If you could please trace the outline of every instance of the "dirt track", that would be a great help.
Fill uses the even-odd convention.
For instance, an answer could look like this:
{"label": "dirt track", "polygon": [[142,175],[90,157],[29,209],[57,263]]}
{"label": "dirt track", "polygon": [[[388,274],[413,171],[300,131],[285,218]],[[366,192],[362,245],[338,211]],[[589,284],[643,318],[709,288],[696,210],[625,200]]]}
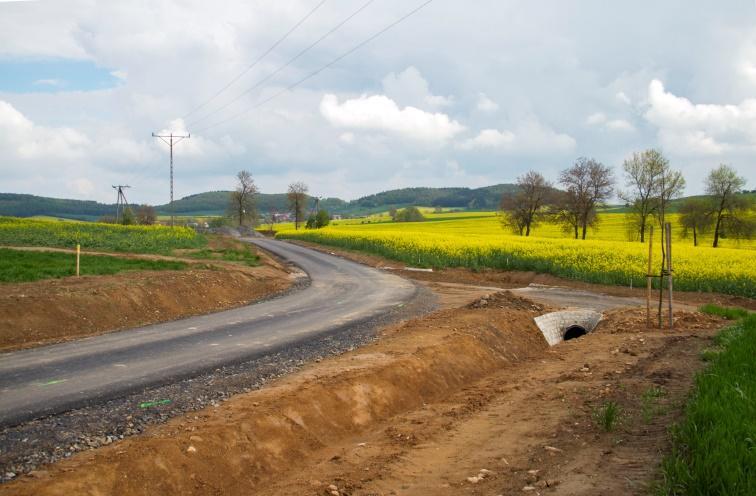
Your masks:
{"label": "dirt track", "polygon": [[[449,309],[386,330],[378,342],[342,356],[312,365],[269,388],[238,396],[219,407],[174,420],[147,433],[95,451],[77,455],[46,470],[0,487],[0,493],[25,494],[308,494],[500,494],[532,487],[535,493],[591,494],[632,493],[652,479],[666,436],[665,427],[677,410],[663,405],[677,405],[701,363],[696,356],[720,322],[701,315],[685,314],[676,333],[642,330],[635,309],[609,318],[595,333],[549,350],[530,319],[545,309],[506,294],[484,308]],[[591,419],[592,410],[610,396],[625,406],[626,416],[616,432],[602,435]],[[651,385],[663,387],[666,394],[659,401],[659,412],[647,424],[639,418],[638,396]],[[448,307],[463,302],[459,292],[446,299]],[[468,477],[486,476],[473,483]]]}

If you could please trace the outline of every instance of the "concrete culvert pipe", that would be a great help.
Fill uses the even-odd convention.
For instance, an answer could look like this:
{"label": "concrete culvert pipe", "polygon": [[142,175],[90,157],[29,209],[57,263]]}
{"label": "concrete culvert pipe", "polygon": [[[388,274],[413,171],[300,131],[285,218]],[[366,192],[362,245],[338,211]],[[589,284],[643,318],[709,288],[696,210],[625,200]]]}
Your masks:
{"label": "concrete culvert pipe", "polygon": [[592,310],[567,310],[563,311],[553,312],[536,317],[534,320],[544,336],[549,345],[553,346],[565,340],[575,339],[593,331],[603,315]]}
{"label": "concrete culvert pipe", "polygon": [[578,338],[586,334],[586,329],[579,325],[572,325],[567,328],[562,339],[567,340]]}

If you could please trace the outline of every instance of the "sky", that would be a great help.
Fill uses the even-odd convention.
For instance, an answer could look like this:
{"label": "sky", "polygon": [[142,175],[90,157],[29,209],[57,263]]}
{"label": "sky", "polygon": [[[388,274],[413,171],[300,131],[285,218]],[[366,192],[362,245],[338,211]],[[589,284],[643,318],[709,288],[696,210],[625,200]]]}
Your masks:
{"label": "sky", "polygon": [[249,169],[262,193],[283,192],[292,181],[305,181],[312,195],[350,199],[385,190],[411,186],[480,186],[511,182],[532,168],[553,181],[580,156],[592,157],[614,168],[619,187],[623,188],[622,161],[634,152],[658,147],[687,178],[687,194],[701,194],[706,173],[721,163],[731,164],[747,181],[747,189],[756,189],[756,4],[753,0],[634,2],[579,1],[435,0],[351,53],[352,49],[423,4],[425,0],[257,0],[210,2],[203,0],[102,1],[92,0],[0,1],[0,191],[113,202],[113,184],[129,184],[129,202],[164,204],[169,198],[168,146],[151,136],[152,132],[192,134],[174,147],[176,198],[205,191],[231,189],[238,170]]}

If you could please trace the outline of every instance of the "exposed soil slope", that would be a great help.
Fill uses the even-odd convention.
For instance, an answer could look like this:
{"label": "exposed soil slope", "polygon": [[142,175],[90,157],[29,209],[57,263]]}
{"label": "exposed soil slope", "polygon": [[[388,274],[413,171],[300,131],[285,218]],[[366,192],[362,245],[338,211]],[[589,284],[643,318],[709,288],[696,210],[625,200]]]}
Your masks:
{"label": "exposed soil slope", "polygon": [[[653,478],[659,448],[664,446],[670,413],[656,413],[647,424],[638,420],[638,398],[651,384],[664,388],[665,412],[674,412],[700,363],[696,356],[721,321],[696,314],[680,314],[676,333],[642,330],[642,310],[616,311],[592,334],[549,349],[531,319],[547,309],[505,292],[476,304],[443,311],[387,329],[376,344],[312,365],[266,389],[240,395],[215,408],[173,420],[140,436],[80,455],[0,487],[0,493],[27,495],[97,494],[334,494],[498,494],[530,488],[536,493],[605,494],[609,487],[619,494],[633,493]],[[625,405],[626,416],[616,432],[602,434],[593,422],[592,411],[608,397]]]}
{"label": "exposed soil slope", "polygon": [[283,265],[263,255],[262,264],[256,267],[218,262],[197,264],[195,268],[179,271],[143,272],[123,273],[111,276],[93,276],[47,280],[28,283],[0,285],[0,352],[52,343],[237,307],[287,289],[293,281]]}

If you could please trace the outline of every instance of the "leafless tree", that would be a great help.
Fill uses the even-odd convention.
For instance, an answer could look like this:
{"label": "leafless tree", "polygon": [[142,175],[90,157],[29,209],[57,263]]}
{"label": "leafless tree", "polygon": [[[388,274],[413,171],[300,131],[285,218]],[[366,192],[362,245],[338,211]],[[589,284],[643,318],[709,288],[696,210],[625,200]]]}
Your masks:
{"label": "leafless tree", "polygon": [[750,197],[739,194],[746,182],[745,178],[738,176],[737,172],[730,166],[723,164],[711,171],[705,182],[706,193],[712,197],[713,205],[714,236],[713,247],[718,247],[719,240],[726,233],[728,237],[739,238],[750,238],[753,234],[755,226],[750,214],[753,208],[753,202]]}
{"label": "leafless tree", "polygon": [[256,218],[256,197],[258,190],[250,172],[243,170],[236,175],[237,183],[236,189],[231,193],[230,197],[229,212],[231,217],[237,220],[239,226],[250,224],[254,225]]}
{"label": "leafless tree", "polygon": [[566,191],[558,203],[556,210],[556,219],[562,223],[566,230],[574,230],[574,235],[577,240],[580,231],[582,239],[586,239],[587,227],[596,225],[598,221],[596,209],[612,196],[614,180],[611,169],[595,159],[581,157],[577,159],[573,166],[561,172],[559,181]]}
{"label": "leafless tree", "polygon": [[546,215],[545,208],[552,190],[552,185],[539,173],[532,170],[517,178],[518,191],[513,195],[505,194],[502,198],[500,206],[503,213],[504,224],[521,235],[529,236],[531,231]]}
{"label": "leafless tree", "polygon": [[287,193],[287,197],[290,211],[291,211],[294,217],[295,227],[298,231],[299,226],[304,220],[308,189],[307,185],[302,182],[294,182],[289,185]]}
{"label": "leafless tree", "polygon": [[658,183],[656,187],[656,205],[653,212],[658,220],[661,231],[662,251],[663,255],[665,250],[664,231],[664,225],[666,221],[666,212],[669,204],[672,200],[681,196],[685,188],[686,182],[681,172],[672,170],[667,159],[659,154],[661,169],[658,179]]}
{"label": "leafless tree", "polygon": [[667,161],[658,150],[650,149],[639,153],[635,153],[622,164],[625,175],[627,191],[619,192],[618,196],[627,203],[631,210],[631,216],[634,226],[639,234],[641,243],[645,241],[645,234],[649,216],[653,215],[658,205],[658,194],[660,178],[667,166]]}
{"label": "leafless tree", "polygon": [[138,224],[143,225],[152,225],[156,223],[157,217],[154,207],[147,205],[142,205],[137,209],[136,214],[136,219]]}

